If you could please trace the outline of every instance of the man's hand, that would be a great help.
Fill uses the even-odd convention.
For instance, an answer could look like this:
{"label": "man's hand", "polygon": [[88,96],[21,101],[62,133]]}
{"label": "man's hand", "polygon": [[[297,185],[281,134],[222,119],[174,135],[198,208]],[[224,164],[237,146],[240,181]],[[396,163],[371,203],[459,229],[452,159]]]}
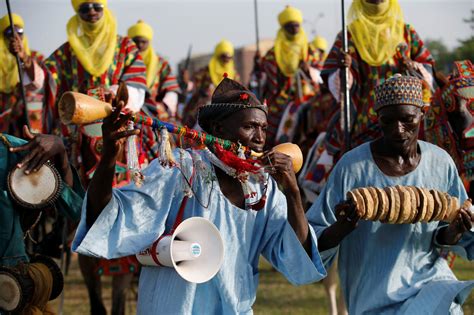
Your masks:
{"label": "man's hand", "polygon": [[339,65],[341,68],[344,67],[350,68],[352,63],[352,58],[348,52],[345,52],[341,49],[339,57],[340,58],[339,63]]}
{"label": "man's hand", "polygon": [[291,157],[283,153],[277,151],[273,149],[271,149],[264,154],[260,159],[261,163],[267,170],[283,188],[285,191],[289,190],[292,192],[299,192],[299,190],[296,177],[293,169],[293,165]]}
{"label": "man's hand", "polygon": [[350,233],[357,227],[360,217],[358,213],[355,205],[350,201],[346,201],[339,204],[335,206],[335,215],[337,220],[337,224],[341,230],[341,231]]}
{"label": "man's hand", "polygon": [[9,51],[14,55],[18,55],[21,61],[26,62],[27,57],[28,57],[23,46],[23,42],[22,39],[18,33],[14,32],[14,36],[9,39]]}
{"label": "man's hand", "polygon": [[106,117],[103,121],[102,129],[103,139],[103,145],[102,158],[115,164],[120,149],[128,136],[140,134],[138,129],[130,130],[127,129],[127,124],[131,117],[132,113],[128,112],[121,115],[122,111],[125,106],[124,101],[119,101],[115,107],[114,105],[114,110],[110,116]]}
{"label": "man's hand", "polygon": [[10,152],[14,153],[28,151],[26,155],[17,166],[20,168],[26,165],[25,174],[29,174],[31,171],[35,172],[39,170],[41,166],[49,160],[62,160],[66,153],[64,145],[61,139],[57,136],[42,134],[32,134],[26,125],[23,129],[26,138],[29,142],[21,146],[13,148],[10,148]]}
{"label": "man's hand", "polygon": [[474,213],[471,212],[469,208],[463,205],[459,210],[458,214],[455,218],[438,236],[438,243],[445,245],[454,245],[458,243],[464,233],[468,231],[473,227],[474,219]]}
{"label": "man's hand", "polygon": [[318,246],[319,250],[322,251],[338,246],[342,240],[356,228],[360,219],[355,206],[351,201],[345,201],[335,206],[335,213],[337,221],[333,224],[324,230],[318,240],[319,245]]}
{"label": "man's hand", "polygon": [[29,142],[21,146],[13,148],[10,148],[10,152],[16,153],[19,152],[28,152],[17,166],[19,168],[25,167],[25,174],[28,174],[32,172],[37,172],[47,161],[51,161],[55,166],[66,183],[71,187],[73,183],[72,174],[69,164],[65,147],[62,141],[59,137],[53,135],[39,134],[32,134],[26,125],[23,129],[25,137]]}

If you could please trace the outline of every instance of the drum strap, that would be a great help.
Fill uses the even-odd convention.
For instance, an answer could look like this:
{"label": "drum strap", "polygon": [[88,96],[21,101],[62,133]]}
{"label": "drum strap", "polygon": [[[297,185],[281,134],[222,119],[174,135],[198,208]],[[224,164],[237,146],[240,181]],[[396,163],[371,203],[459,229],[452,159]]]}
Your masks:
{"label": "drum strap", "polygon": [[[186,206],[189,196],[185,194],[181,203],[179,210],[172,228],[169,234],[173,234],[174,230],[180,225],[183,220],[184,210]],[[195,169],[196,169],[193,164],[192,167],[192,173],[188,183],[191,189],[192,188],[193,178],[194,180],[195,174]],[[184,172],[183,175],[184,177]]]}
{"label": "drum strap", "polygon": [[[151,256],[153,260],[158,266],[162,266],[157,257],[157,246],[162,237],[173,234],[175,230],[183,220],[184,210],[186,206],[189,196],[185,194],[183,198],[172,228],[169,233],[164,234],[160,237],[152,244],[151,249]],[[185,179],[191,188],[195,174],[194,159],[192,165],[193,168],[191,176],[189,180]],[[183,175],[184,177],[184,173],[182,173]]]}

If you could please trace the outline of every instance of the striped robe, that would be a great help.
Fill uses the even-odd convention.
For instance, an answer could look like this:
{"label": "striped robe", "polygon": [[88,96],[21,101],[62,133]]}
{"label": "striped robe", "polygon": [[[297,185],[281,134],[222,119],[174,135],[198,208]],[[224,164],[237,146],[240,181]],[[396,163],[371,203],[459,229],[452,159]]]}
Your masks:
{"label": "striped robe", "polygon": [[[83,186],[87,187],[99,161],[102,144],[101,132],[98,137],[90,137],[86,135],[83,126],[66,126],[60,123],[57,104],[62,94],[68,91],[90,92],[94,95],[102,88],[107,89],[121,81],[132,87],[146,89],[145,65],[134,42],[130,39],[118,35],[113,62],[107,71],[97,78],[87,72],[78,60],[68,41],[52,53],[44,63],[47,70],[47,80],[45,88],[45,97],[43,127],[44,132],[57,134],[62,136],[68,149],[69,159],[79,172]],[[114,186],[122,186],[128,184],[131,180],[131,175],[127,168],[127,160],[124,150],[116,165],[116,176],[114,180]],[[109,266],[122,266],[121,261],[101,261],[101,268],[113,269]],[[126,257],[122,259],[126,264],[130,263],[130,268],[137,268],[137,264],[133,261],[129,262]],[[95,131],[100,131],[100,125],[96,126]]]}
{"label": "striped robe", "polygon": [[[296,77],[287,77],[281,73],[276,60],[274,48],[273,46],[262,59],[261,66],[266,78],[263,87],[263,99],[267,99],[268,109],[268,118],[267,141],[267,145],[271,145],[292,140],[283,132],[283,136],[279,139],[275,139],[278,131],[283,122],[281,122],[287,106],[292,106],[292,113],[296,112],[302,103],[306,102],[313,97],[319,92],[319,87],[316,83],[305,80],[301,80],[301,90],[299,94]],[[309,44],[308,51],[308,56],[305,62],[311,67],[318,69],[322,68],[320,55]],[[294,128],[296,126],[288,126],[287,122],[286,127]]]}
{"label": "striped robe", "polygon": [[[16,136],[21,137],[23,136],[22,130],[23,118],[20,116],[24,109],[21,95],[20,84],[18,84],[16,90],[12,93],[0,93],[0,132],[9,133]],[[28,104],[28,116],[31,129],[36,132],[41,132],[41,113],[43,98],[43,87],[38,89],[25,86],[26,100]],[[44,58],[42,54],[36,51],[31,51],[31,58],[41,67]],[[16,109],[14,113],[11,112],[15,107]]]}
{"label": "striped robe", "polygon": [[[47,72],[45,91],[45,99],[43,121],[43,132],[62,135],[68,148],[71,162],[79,171],[85,187],[92,176],[93,170],[100,155],[101,141],[86,136],[80,132],[81,127],[75,126],[65,126],[60,123],[58,112],[57,103],[64,92],[73,91],[85,93],[98,88],[108,88],[113,85],[117,85],[121,81],[132,87],[146,89],[145,66],[136,46],[132,40],[118,35],[114,58],[113,62],[107,71],[99,77],[94,77],[87,72],[80,63],[68,41],[52,53],[44,62]],[[124,174],[125,161],[119,169]],[[130,179],[127,173],[124,184]]]}
{"label": "striped robe", "polygon": [[[170,118],[166,106],[161,102],[167,92],[172,92],[181,93],[181,91],[175,75],[173,75],[171,67],[166,59],[158,55],[157,54],[158,64],[158,70],[153,80],[152,86],[148,88],[145,100],[146,115],[150,114],[154,117],[167,122]],[[141,134],[142,138],[141,142],[147,158],[151,160],[158,157],[158,143],[154,131],[149,127],[143,127]]]}
{"label": "striped robe", "polygon": [[[381,133],[377,123],[377,117],[373,108],[375,101],[375,94],[374,90],[376,86],[381,84],[395,73],[399,73],[403,71],[403,62],[404,58],[423,64],[427,71],[432,74],[433,58],[413,27],[406,23],[404,36],[405,42],[399,46],[395,55],[386,63],[379,66],[371,66],[362,60],[355,46],[350,32],[348,32],[348,49],[353,62],[350,69],[354,80],[351,90],[351,99],[352,131],[351,129],[352,148],[364,142],[377,138]],[[340,127],[340,111],[338,110],[334,116],[328,127],[327,148],[330,153],[335,154],[339,152],[343,145],[343,136]],[[340,51],[342,48],[342,33],[339,33],[324,64],[322,75],[325,82],[328,82],[327,77],[339,69]]]}

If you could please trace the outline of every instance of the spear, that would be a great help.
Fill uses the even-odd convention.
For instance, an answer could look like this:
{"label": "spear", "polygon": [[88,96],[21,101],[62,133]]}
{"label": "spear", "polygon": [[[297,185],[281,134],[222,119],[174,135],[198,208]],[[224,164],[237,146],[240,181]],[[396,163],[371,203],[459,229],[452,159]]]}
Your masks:
{"label": "spear", "polygon": [[[258,13],[258,9],[257,0],[254,0],[254,8],[255,22],[256,42],[256,56],[257,54],[260,58],[260,50],[259,41],[260,43],[259,36],[259,32]],[[261,90],[260,73],[261,69],[259,68],[258,67],[257,78],[257,85],[258,97],[261,97]]]}
{"label": "spear", "polygon": [[[27,111],[27,107],[26,96],[23,83],[23,73],[19,56],[18,57],[18,54],[15,55],[16,59],[19,77],[20,87],[22,100],[24,105],[24,109],[22,114],[24,121],[24,122],[28,127],[30,126]],[[16,37],[16,30],[14,26],[13,21],[10,4],[10,0],[6,0],[8,15],[9,17],[10,27],[13,35],[12,36]]]}
{"label": "spear", "polygon": [[[349,69],[347,66],[343,66],[341,73],[341,90],[343,98],[341,98],[341,126],[343,131],[344,137],[344,147],[345,151],[350,150],[351,144],[351,137],[350,130],[351,126],[350,107],[350,99],[349,76]],[[348,53],[348,49],[347,30],[345,12],[344,0],[341,0],[342,30],[343,39],[342,42],[342,48],[345,53]]]}

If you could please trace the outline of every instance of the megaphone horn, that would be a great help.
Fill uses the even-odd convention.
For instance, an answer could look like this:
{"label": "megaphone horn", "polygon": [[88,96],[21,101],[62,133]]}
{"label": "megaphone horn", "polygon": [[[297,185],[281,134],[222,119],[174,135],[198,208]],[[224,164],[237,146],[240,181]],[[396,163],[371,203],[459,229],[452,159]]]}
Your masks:
{"label": "megaphone horn", "polygon": [[150,247],[136,255],[137,259],[142,265],[153,266],[162,266],[174,268],[181,277],[190,282],[197,283],[205,282],[213,278],[220,269],[223,262],[224,248],[223,241],[219,232],[215,225],[205,218],[197,217],[192,217],[182,222],[176,229],[172,235],[165,235],[161,237]]}

